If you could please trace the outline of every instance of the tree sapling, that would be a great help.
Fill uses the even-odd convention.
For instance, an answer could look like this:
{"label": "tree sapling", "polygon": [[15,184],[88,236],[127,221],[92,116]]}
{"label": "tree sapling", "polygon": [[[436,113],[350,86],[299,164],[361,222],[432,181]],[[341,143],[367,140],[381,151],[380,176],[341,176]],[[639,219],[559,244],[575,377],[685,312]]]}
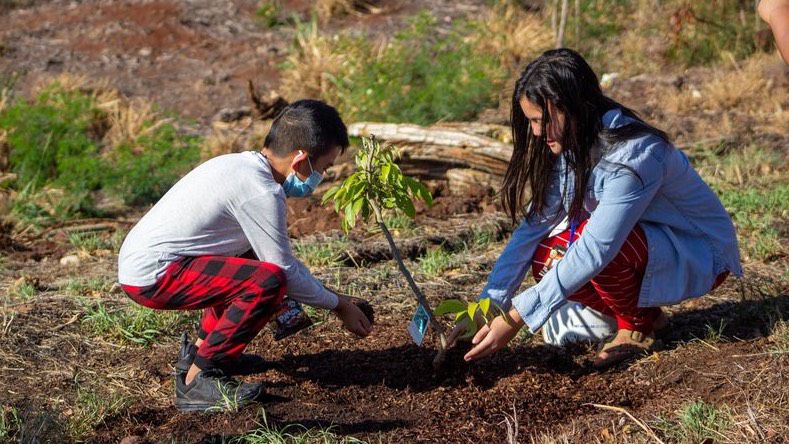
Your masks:
{"label": "tree sapling", "polygon": [[430,325],[439,338],[439,350],[433,362],[434,368],[438,369],[444,361],[447,345],[447,341],[444,327],[437,320],[429,304],[404,263],[401,254],[383,217],[383,211],[388,210],[403,213],[410,218],[414,218],[416,213],[414,200],[421,200],[432,206],[432,196],[428,189],[420,182],[403,174],[395,160],[397,156],[396,147],[389,145],[382,146],[374,136],[362,139],[362,145],[355,157],[357,170],[340,184],[331,188],[323,197],[323,203],[333,200],[337,212],[343,215],[341,226],[347,232],[354,227],[359,217],[366,223],[372,216],[386,238],[393,257],[420,305],[428,315]]}

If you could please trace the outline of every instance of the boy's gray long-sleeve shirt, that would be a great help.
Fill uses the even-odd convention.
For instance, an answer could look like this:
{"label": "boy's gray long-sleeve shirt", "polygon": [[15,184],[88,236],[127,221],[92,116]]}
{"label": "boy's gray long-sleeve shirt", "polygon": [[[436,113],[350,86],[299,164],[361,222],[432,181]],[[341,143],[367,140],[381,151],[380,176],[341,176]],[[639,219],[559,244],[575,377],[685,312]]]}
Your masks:
{"label": "boy's gray long-sleeve shirt", "polygon": [[153,285],[171,263],[183,256],[238,256],[252,248],[260,260],[280,266],[287,278],[287,293],[289,297],[309,305],[331,309],[335,308],[338,302],[337,296],[325,288],[293,254],[287,230],[287,208],[283,188],[274,180],[268,160],[258,152],[251,151],[220,156],[203,163],[178,181],[151,209],[127,235],[119,253],[119,280],[121,284],[141,287]]}

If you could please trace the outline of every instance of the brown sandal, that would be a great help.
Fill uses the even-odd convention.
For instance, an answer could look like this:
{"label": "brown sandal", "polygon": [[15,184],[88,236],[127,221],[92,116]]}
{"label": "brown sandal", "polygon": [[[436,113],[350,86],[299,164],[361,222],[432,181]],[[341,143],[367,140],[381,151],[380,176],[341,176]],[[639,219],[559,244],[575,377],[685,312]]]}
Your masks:
{"label": "brown sandal", "polygon": [[601,347],[598,354],[593,363],[594,367],[601,369],[649,354],[652,350],[655,344],[655,339],[653,334],[646,334],[641,332],[624,329],[620,329],[615,336]]}

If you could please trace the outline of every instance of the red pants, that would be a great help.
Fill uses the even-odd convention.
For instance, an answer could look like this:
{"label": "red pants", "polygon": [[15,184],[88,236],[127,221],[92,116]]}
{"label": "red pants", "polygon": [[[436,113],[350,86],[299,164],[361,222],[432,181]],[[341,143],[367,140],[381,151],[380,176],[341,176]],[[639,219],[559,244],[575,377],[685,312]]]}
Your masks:
{"label": "red pants", "polygon": [[148,287],[138,287],[122,285],[123,290],[137,303],[152,309],[183,310],[204,309],[199,336],[204,341],[199,348],[194,363],[202,369],[209,369],[238,358],[247,345],[265,325],[281,303],[286,291],[286,278],[281,269],[275,265],[245,258],[217,256],[186,257],[171,264],[155,284]]}
{"label": "red pants", "polygon": [[[660,313],[660,309],[655,307],[642,308],[637,306],[643,274],[646,268],[648,251],[646,238],[641,228],[637,225],[631,232],[619,253],[601,272],[568,299],[578,302],[600,312],[615,318],[619,328],[650,333],[652,329],[652,323]],[[559,245],[567,247],[570,231],[567,230],[552,237],[546,238],[538,247],[533,258],[533,275],[538,282],[540,279],[540,272],[548,259],[552,247]],[[575,241],[581,236],[587,222],[582,222],[576,231]]]}
{"label": "red pants", "polygon": [[[638,307],[638,300],[642,281],[648,258],[647,239],[642,229],[637,225],[627,237],[625,243],[614,259],[596,276],[572,295],[568,299],[582,304],[616,319],[619,329],[625,329],[647,333],[652,333],[653,323],[662,311],[657,307]],[[570,234],[568,229],[557,235],[544,239],[535,252],[533,259],[532,272],[536,280],[540,281],[540,272],[549,257],[551,248],[557,245],[567,246]],[[728,275],[727,271],[716,278],[713,289],[720,285]],[[584,220],[576,230],[575,241],[580,237],[586,225]]]}

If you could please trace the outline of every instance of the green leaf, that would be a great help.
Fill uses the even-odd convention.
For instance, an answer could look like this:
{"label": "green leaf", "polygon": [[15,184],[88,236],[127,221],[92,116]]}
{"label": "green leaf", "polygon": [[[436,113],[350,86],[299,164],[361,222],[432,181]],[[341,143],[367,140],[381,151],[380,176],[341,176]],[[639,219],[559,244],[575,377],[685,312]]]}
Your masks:
{"label": "green leaf", "polygon": [[490,308],[491,302],[490,298],[484,298],[479,301],[479,307],[483,314],[487,316]]}
{"label": "green leaf", "polygon": [[467,308],[467,312],[470,318],[473,319],[475,318],[475,313],[480,305],[476,302],[472,302],[468,304]]}
{"label": "green leaf", "polygon": [[469,322],[466,331],[466,333],[461,337],[465,339],[473,337],[476,333],[478,331],[478,327],[476,322]]}
{"label": "green leaf", "polygon": [[352,199],[355,200],[360,198],[364,195],[367,190],[367,185],[364,183],[358,183],[356,189],[355,188],[355,192],[352,193]]}
{"label": "green leaf", "polygon": [[454,313],[465,312],[466,308],[466,304],[462,301],[458,299],[447,299],[438,304],[434,311],[435,316],[439,316],[450,313]]}
{"label": "green leaf", "polygon": [[367,221],[370,217],[370,206],[367,202],[367,200],[362,200],[362,220]]}
{"label": "green leaf", "polygon": [[391,170],[391,164],[386,164],[381,167],[381,181],[385,183],[388,182],[389,177]]}
{"label": "green leaf", "polygon": [[335,186],[331,188],[323,195],[321,204],[324,205],[336,195],[340,188],[340,186]]}
{"label": "green leaf", "polygon": [[357,219],[356,218],[361,210],[364,203],[364,199],[358,199],[353,202],[352,206],[353,210],[352,209],[354,219]]}
{"label": "green leaf", "polygon": [[460,322],[464,319],[468,319],[468,315],[467,311],[463,310],[465,311],[459,312],[457,313],[454,320],[455,324],[461,323]]}
{"label": "green leaf", "polygon": [[[344,219],[346,222],[347,227],[353,228],[355,225],[356,219],[355,214],[353,209],[353,205],[347,205],[345,208],[345,215]],[[347,230],[345,231],[349,231],[351,230]]]}

